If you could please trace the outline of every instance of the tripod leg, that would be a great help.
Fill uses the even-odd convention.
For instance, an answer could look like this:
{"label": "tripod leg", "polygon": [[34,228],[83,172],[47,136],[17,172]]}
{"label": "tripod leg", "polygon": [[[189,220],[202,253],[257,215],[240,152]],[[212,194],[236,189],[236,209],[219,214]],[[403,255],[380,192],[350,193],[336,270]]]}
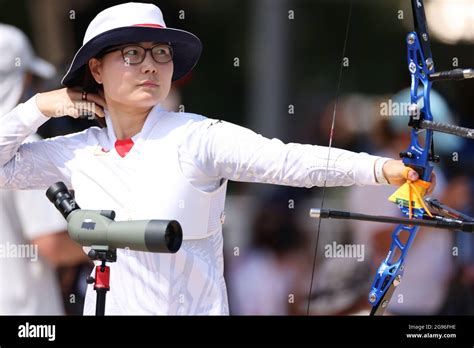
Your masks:
{"label": "tripod leg", "polygon": [[96,316],[104,316],[105,314],[105,310],[106,296],[108,289],[102,288],[98,288],[97,290],[96,288],[97,293],[96,308]]}

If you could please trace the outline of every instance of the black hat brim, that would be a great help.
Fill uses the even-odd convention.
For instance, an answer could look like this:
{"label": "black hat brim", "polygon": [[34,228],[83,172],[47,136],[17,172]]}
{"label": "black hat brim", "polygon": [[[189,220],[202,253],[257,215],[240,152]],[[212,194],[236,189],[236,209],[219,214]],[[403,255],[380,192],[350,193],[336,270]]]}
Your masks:
{"label": "black hat brim", "polygon": [[63,85],[69,87],[81,86],[85,67],[90,59],[96,56],[107,47],[128,43],[149,42],[170,42],[173,48],[173,61],[174,69],[172,81],[178,80],[190,72],[198,62],[202,51],[202,44],[198,37],[191,33],[182,30],[170,28],[143,27],[139,26],[133,27],[128,26],[114,29],[105,32],[95,37],[79,49],[74,58],[67,73],[62,80]]}

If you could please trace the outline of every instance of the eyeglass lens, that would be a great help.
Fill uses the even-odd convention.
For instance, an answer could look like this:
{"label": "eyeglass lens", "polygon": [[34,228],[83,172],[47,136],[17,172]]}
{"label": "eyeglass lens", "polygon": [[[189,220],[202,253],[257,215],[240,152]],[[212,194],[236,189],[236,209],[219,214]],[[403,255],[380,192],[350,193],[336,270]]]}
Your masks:
{"label": "eyeglass lens", "polygon": [[173,53],[171,47],[167,45],[157,45],[150,48],[146,49],[140,46],[135,45],[131,45],[122,48],[123,57],[125,61],[131,64],[138,64],[144,61],[146,54],[146,52],[150,50],[152,52],[152,56],[155,61],[159,63],[166,63],[172,60]]}

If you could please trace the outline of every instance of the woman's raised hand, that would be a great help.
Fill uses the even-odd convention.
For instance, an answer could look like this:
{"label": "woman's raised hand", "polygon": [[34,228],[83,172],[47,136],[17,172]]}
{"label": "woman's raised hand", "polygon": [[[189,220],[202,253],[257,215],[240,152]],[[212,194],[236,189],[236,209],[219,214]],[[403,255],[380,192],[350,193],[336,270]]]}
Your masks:
{"label": "woman's raised hand", "polygon": [[38,94],[36,98],[36,103],[41,113],[46,116],[56,118],[68,115],[74,118],[93,118],[94,114],[101,118],[105,116],[104,108],[106,108],[106,102],[102,95],[79,91],[69,88],[60,89]]}

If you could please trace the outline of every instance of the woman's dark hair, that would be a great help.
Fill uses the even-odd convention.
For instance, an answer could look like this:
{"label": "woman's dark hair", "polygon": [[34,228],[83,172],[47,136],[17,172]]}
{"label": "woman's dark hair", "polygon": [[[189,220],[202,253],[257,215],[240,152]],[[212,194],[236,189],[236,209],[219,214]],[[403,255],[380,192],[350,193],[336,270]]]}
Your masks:
{"label": "woman's dark hair", "polygon": [[[90,71],[88,63],[80,68],[76,76],[77,76],[71,83],[71,85],[76,86],[86,92],[91,93],[98,94],[99,91],[103,92],[103,86],[95,81],[94,77]],[[106,127],[105,119],[99,117],[95,117],[94,121],[95,120],[101,128]],[[106,52],[110,47],[106,47],[99,53],[93,57],[98,59],[102,58]]]}
{"label": "woman's dark hair", "polygon": [[[82,87],[85,92],[90,93],[98,94],[99,91],[103,92],[103,86],[95,81],[95,80],[90,71],[88,64],[84,65],[83,70],[79,76],[83,76],[82,83]],[[104,119],[100,117],[95,117],[95,121],[98,123],[101,128],[105,128],[106,124],[105,119]]]}

